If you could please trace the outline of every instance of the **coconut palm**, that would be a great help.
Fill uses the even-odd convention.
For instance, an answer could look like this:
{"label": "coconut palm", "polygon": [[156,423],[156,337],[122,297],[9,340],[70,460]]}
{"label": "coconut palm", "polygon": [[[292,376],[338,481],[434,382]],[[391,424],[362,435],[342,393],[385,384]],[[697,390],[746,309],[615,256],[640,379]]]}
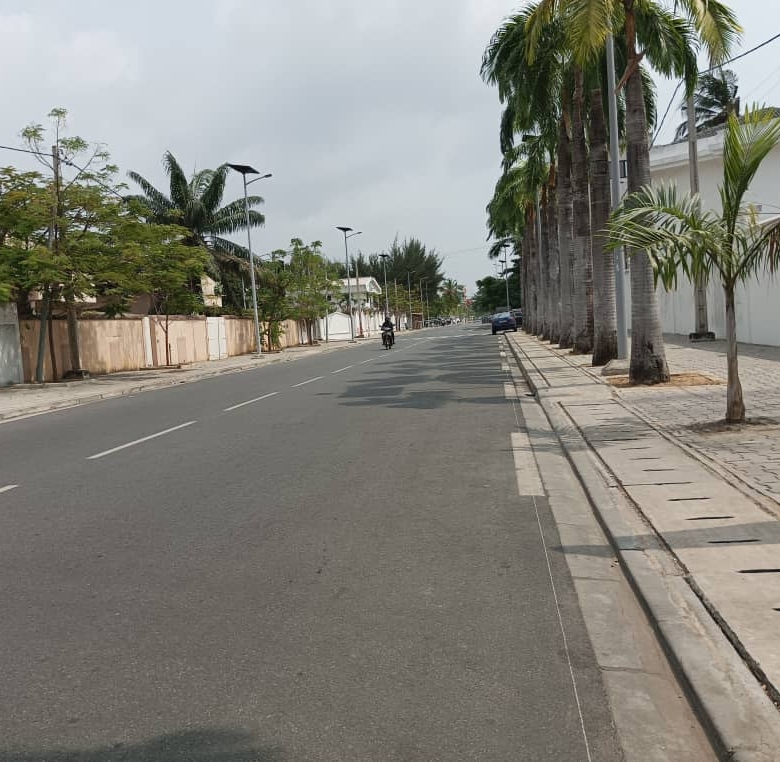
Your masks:
{"label": "coconut palm", "polygon": [[[693,95],[694,114],[697,133],[702,130],[726,124],[729,114],[740,115],[740,99],[737,94],[738,90],[736,74],[730,70],[718,69],[717,71],[700,75],[696,90]],[[688,135],[688,125],[687,118],[678,127],[675,134],[675,140],[685,140]],[[682,102],[681,109],[683,115],[687,116],[687,99]]]}
{"label": "coconut palm", "polygon": [[611,245],[624,245],[648,251],[655,273],[667,289],[675,287],[679,271],[693,282],[698,278],[706,280],[715,273],[719,278],[724,291],[726,308],[728,383],[727,390],[726,421],[734,424],[745,420],[745,407],[738,371],[735,292],[737,285],[762,270],[773,273],[780,269],[780,219],[762,225],[753,206],[744,202],[744,196],[761,163],[780,142],[780,120],[770,113],[756,109],[746,113],[742,122],[733,113],[728,117],[723,149],[723,179],[719,191],[723,212],[702,211],[698,195],[679,196],[675,186],[646,187],[626,198],[608,226]]}
{"label": "coconut palm", "polygon": [[[565,18],[569,45],[577,61],[585,61],[602,52],[608,36],[622,32],[628,62],[618,88],[625,87],[628,189],[631,193],[650,183],[648,124],[640,62],[645,56],[659,72],[668,76],[685,77],[688,92],[692,91],[696,80],[696,65],[692,35],[694,28],[712,61],[724,60],[741,31],[733,14],[720,0],[676,0],[674,9],[683,13],[682,18],[654,0],[541,0],[529,21],[529,38],[532,53],[552,18]],[[651,263],[645,253],[633,251],[631,271],[632,311],[632,342],[630,377],[635,382],[656,383],[668,380],[669,374],[665,356],[661,325]],[[646,40],[641,51],[638,42],[639,38]],[[665,34],[676,29],[677,35]]]}
{"label": "coconut palm", "polygon": [[[240,285],[240,273],[249,267],[249,254],[246,248],[224,237],[246,229],[247,221],[243,197],[222,206],[222,201],[229,168],[223,164],[215,170],[207,169],[195,172],[189,180],[170,151],[164,153],[163,164],[169,179],[170,190],[168,197],[138,173],[131,171],[127,175],[140,186],[143,195],[132,197],[143,203],[148,210],[148,221],[160,224],[176,224],[188,230],[190,234],[185,241],[189,245],[206,247],[211,255],[210,274],[222,282],[225,299],[230,306],[237,307],[243,303],[243,290]],[[249,196],[249,220],[252,227],[262,226],[265,221],[264,215],[252,208],[265,202],[261,196]]]}

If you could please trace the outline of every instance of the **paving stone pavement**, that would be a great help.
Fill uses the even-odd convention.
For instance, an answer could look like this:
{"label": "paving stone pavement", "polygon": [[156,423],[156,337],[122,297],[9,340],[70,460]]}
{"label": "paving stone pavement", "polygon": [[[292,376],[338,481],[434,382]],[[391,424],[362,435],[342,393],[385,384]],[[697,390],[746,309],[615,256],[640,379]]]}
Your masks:
{"label": "paving stone pavement", "polygon": [[[723,420],[726,403],[726,368],[725,341],[691,343],[684,336],[665,336],[667,359],[671,373],[696,372],[706,374],[723,381],[722,385],[681,387],[638,387],[618,390],[619,396],[634,407],[644,416],[695,450],[777,503],[780,511],[780,347],[739,344],[739,370],[749,418],[767,418],[777,422],[733,427],[726,430],[701,432],[696,429],[702,424]],[[583,366],[589,365],[589,356],[576,357],[562,351],[570,361]]]}

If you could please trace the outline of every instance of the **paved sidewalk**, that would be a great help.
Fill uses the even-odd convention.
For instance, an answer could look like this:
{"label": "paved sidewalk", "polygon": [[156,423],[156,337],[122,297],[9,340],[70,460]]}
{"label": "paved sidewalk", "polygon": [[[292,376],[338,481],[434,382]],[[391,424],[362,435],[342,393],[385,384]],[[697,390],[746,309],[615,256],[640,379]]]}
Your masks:
{"label": "paved sidewalk", "polygon": [[[635,408],[639,413],[706,459],[709,465],[727,476],[734,477],[771,500],[769,507],[780,514],[780,347],[739,344],[739,366],[748,417],[752,419],[768,419],[761,425],[736,426],[721,430],[701,431],[701,425],[723,420],[726,401],[726,362],[724,341],[691,343],[683,336],[666,336],[667,360],[672,373],[701,373],[722,381],[721,385],[680,387],[643,387],[621,388],[617,393],[620,398]],[[589,369],[590,356],[576,357],[565,351],[553,350],[577,365],[587,366],[590,372],[600,377],[600,369]]]}
{"label": "paved sidewalk", "polygon": [[306,356],[359,346],[363,343],[333,342],[314,346],[291,347],[278,353],[265,353],[259,357],[249,354],[219,360],[194,363],[175,369],[165,369],[155,368],[96,376],[88,380],[40,384],[26,384],[0,388],[0,422],[28,415],[32,415],[164,387],[191,382],[227,373],[241,372],[274,363],[291,362]]}
{"label": "paved sidewalk", "polygon": [[[644,534],[612,538],[619,548],[648,552],[657,547],[659,536],[679,564],[685,579],[759,680],[749,678],[745,694],[731,684],[719,658],[703,667],[722,694],[702,698],[721,702],[720,718],[740,717],[748,728],[756,706],[756,692],[770,734],[780,738],[780,716],[761,693],[762,689],[776,701],[780,700],[780,650],[776,633],[780,606],[780,521],[743,492],[736,489],[695,456],[676,445],[674,438],[665,436],[644,416],[668,416],[680,426],[709,410],[706,420],[718,419],[713,407],[725,393],[725,387],[704,387],[712,396],[695,394],[703,388],[634,390],[618,393],[599,376],[582,367],[583,361],[523,333],[510,333],[505,337],[562,440],[577,452],[587,449],[596,455],[604,467],[609,489],[625,492],[649,526]],[[717,372],[717,358],[706,364],[708,351],[671,344],[669,356],[673,371]],[[746,363],[745,386],[758,383],[763,364],[776,361],[757,357]],[[675,617],[673,604],[655,622],[662,631]],[[773,751],[736,759],[777,759]],[[602,513],[606,506],[596,503],[596,509]],[[710,445],[715,454],[721,445]],[[747,739],[745,749],[750,751],[751,741]]]}

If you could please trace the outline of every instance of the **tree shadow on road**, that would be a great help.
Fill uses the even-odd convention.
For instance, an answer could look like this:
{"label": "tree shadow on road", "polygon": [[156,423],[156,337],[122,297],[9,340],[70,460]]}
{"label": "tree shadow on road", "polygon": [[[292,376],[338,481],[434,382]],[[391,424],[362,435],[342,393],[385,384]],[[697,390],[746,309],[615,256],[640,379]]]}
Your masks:
{"label": "tree shadow on road", "polygon": [[189,730],[157,737],[138,744],[116,744],[110,747],[77,750],[33,749],[7,752],[0,750],[0,762],[288,762],[288,758],[281,749],[258,744],[251,733],[239,730],[208,729],[204,730]]}

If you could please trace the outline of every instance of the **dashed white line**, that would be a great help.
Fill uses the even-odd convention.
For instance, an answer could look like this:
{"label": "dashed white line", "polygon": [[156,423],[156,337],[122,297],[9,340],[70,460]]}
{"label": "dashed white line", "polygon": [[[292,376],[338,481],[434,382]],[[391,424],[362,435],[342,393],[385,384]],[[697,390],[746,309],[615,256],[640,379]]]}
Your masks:
{"label": "dashed white line", "polygon": [[126,443],[110,449],[87,457],[87,459],[98,459],[130,447],[134,446],[195,424],[197,420],[193,420],[138,439]]}
{"label": "dashed white line", "polygon": [[331,374],[337,374],[347,370],[355,366],[352,364],[339,369],[331,372],[333,373]]}
{"label": "dashed white line", "polygon": [[368,358],[367,360],[361,361],[360,365],[361,364],[365,364],[369,362],[375,358]]}
{"label": "dashed white line", "polygon": [[292,388],[296,388],[322,379],[324,377],[322,376],[318,376],[299,383],[297,384],[292,385]]}
{"label": "dashed white line", "polygon": [[10,491],[18,487],[20,485],[12,484],[11,484],[1,487],[0,488],[0,493],[2,493]]}
{"label": "dashed white line", "polygon": [[229,412],[238,409],[247,405],[255,403],[276,395],[279,393],[277,392],[272,392],[256,398],[251,399],[241,403],[225,408],[223,412]]}

